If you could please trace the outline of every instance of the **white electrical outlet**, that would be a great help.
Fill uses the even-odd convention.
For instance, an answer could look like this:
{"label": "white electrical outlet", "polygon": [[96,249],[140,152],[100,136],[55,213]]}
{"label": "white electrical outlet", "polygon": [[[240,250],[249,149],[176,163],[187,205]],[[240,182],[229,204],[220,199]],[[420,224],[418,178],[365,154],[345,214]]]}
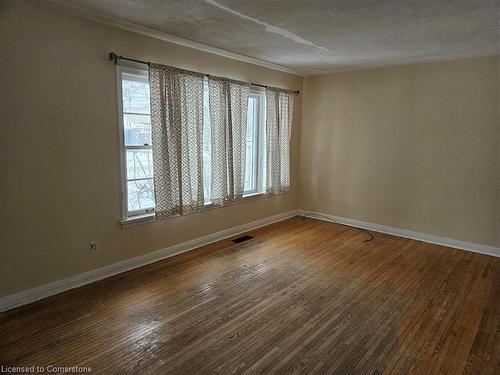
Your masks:
{"label": "white electrical outlet", "polygon": [[91,253],[95,253],[99,251],[99,241],[97,240],[92,240],[89,245],[90,251]]}

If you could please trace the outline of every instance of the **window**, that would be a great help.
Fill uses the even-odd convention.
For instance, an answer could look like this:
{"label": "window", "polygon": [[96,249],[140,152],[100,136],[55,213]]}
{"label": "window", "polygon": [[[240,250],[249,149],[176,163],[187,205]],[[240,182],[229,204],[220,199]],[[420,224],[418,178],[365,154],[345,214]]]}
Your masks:
{"label": "window", "polygon": [[260,193],[264,191],[265,169],[265,117],[265,93],[263,90],[251,89],[249,97],[247,121],[246,150],[245,181],[245,195]]}
{"label": "window", "polygon": [[154,190],[151,133],[150,104],[150,95],[147,71],[120,67],[119,71],[119,91],[121,100],[120,117],[120,128],[122,147],[122,176],[123,214],[124,218],[154,212]]}
{"label": "window", "polygon": [[[147,70],[127,67],[119,64],[118,69],[118,87],[120,102],[120,134],[122,149],[122,182],[123,210],[122,215],[125,219],[154,212],[155,203],[154,198],[154,183],[151,136],[150,97],[148,74]],[[265,170],[264,140],[265,134],[265,91],[252,88],[249,95],[247,122],[245,180],[245,188],[244,197],[264,192]],[[206,78],[204,93],[203,167],[205,204],[210,205],[211,170],[210,137],[210,122],[208,81]]]}
{"label": "window", "polygon": [[[247,121],[245,173],[244,197],[264,192],[265,174],[265,145],[264,141],[265,131],[265,91],[251,88],[249,95]],[[205,204],[210,204],[211,200],[211,146],[210,123],[209,98],[208,79],[205,79],[204,92],[204,119],[203,142],[203,170],[204,194]]]}

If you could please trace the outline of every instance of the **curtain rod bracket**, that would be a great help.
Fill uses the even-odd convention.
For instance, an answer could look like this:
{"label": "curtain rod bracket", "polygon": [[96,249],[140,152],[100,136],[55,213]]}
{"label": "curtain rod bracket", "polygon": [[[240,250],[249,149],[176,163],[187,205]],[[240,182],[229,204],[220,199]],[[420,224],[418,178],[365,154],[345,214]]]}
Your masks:
{"label": "curtain rod bracket", "polygon": [[114,52],[110,52],[109,56],[109,60],[111,61],[115,60],[114,61],[115,66],[117,63],[118,57]]}

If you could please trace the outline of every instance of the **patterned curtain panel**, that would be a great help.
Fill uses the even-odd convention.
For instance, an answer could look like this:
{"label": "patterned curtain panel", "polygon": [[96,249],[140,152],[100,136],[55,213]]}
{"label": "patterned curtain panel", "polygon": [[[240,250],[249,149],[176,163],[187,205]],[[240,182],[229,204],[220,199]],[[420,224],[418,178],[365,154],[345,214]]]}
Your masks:
{"label": "patterned curtain panel", "polygon": [[271,195],[288,191],[290,187],[290,143],[295,93],[292,91],[268,87],[266,90],[266,193]]}
{"label": "patterned curtain panel", "polygon": [[223,205],[228,202],[241,199],[244,191],[245,171],[247,116],[249,89],[250,85],[248,83],[216,77],[209,77],[209,94],[211,137],[211,203],[217,205]]}
{"label": "patterned curtain panel", "polygon": [[203,91],[203,74],[157,64],[150,64],[149,71],[151,98],[151,118],[153,149],[154,183],[156,204],[155,209],[157,218],[161,220],[174,215],[200,211],[204,206],[202,170]]}

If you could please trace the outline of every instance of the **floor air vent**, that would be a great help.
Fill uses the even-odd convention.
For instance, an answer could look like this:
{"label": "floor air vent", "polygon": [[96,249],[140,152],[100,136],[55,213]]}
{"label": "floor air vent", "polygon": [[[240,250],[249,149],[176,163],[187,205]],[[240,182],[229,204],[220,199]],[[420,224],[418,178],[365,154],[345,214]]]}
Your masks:
{"label": "floor air vent", "polygon": [[248,235],[247,235],[240,237],[232,240],[233,243],[241,243],[247,241],[251,239],[253,239],[253,237]]}

